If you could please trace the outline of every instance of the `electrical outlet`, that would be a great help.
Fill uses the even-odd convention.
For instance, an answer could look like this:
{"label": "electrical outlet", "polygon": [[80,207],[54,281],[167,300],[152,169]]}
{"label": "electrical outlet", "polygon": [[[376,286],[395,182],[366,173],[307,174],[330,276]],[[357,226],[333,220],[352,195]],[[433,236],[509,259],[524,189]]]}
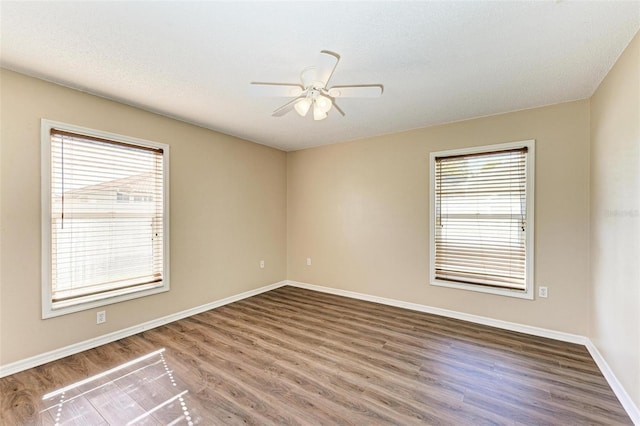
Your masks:
{"label": "electrical outlet", "polygon": [[307,266],[311,266],[312,262],[310,257],[309,256],[306,260],[306,264]]}
{"label": "electrical outlet", "polygon": [[260,268],[263,269],[264,269],[265,265],[265,261],[263,260],[261,260],[260,263]]}
{"label": "electrical outlet", "polygon": [[98,324],[105,323],[106,321],[106,311],[98,311],[96,315],[96,323]]}
{"label": "electrical outlet", "polygon": [[546,287],[539,287],[539,297],[542,298],[547,298],[548,296],[548,288]]}

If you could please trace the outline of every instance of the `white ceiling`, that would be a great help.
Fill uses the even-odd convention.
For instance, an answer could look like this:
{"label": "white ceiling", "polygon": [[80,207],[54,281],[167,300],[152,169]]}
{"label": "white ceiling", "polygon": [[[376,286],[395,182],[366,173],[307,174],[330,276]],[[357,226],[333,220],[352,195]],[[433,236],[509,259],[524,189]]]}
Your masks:
{"label": "white ceiling", "polygon": [[[640,2],[579,2],[557,1],[527,2],[280,2],[0,2],[1,66],[273,147],[293,150],[590,97],[640,26]],[[329,85],[383,83],[383,96],[376,99],[340,99],[346,118],[332,112],[326,120],[316,122],[292,112],[277,119],[270,114],[287,99],[250,97],[247,88],[250,81],[298,83],[300,70],[315,63],[319,51],[324,49],[340,53],[341,59]]]}

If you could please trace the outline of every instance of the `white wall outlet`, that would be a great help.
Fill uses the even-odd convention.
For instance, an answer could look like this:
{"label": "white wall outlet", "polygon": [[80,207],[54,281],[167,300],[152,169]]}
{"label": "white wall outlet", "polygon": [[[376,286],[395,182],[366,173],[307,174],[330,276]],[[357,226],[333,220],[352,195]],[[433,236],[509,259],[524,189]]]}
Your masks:
{"label": "white wall outlet", "polygon": [[307,266],[311,266],[312,262],[310,257],[309,256],[306,260],[306,264]]}
{"label": "white wall outlet", "polygon": [[264,260],[260,260],[260,268],[263,269],[264,269],[265,265],[265,261]]}
{"label": "white wall outlet", "polygon": [[106,311],[98,311],[96,315],[96,323],[98,324],[105,323],[106,321]]}
{"label": "white wall outlet", "polygon": [[547,298],[548,296],[548,288],[546,287],[539,287],[539,297],[542,298]]}

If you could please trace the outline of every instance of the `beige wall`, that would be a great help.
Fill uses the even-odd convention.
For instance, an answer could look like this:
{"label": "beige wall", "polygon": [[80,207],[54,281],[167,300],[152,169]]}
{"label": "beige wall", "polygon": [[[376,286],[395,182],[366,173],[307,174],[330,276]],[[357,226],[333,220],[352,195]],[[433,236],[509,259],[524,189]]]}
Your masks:
{"label": "beige wall", "polygon": [[[0,227],[0,361],[2,365],[59,348],[285,279],[286,271],[286,154],[281,151],[241,140],[93,96],[1,69],[0,80],[1,100]],[[106,306],[108,323],[95,325],[96,309],[45,320],[41,320],[40,225],[40,118],[49,119],[169,144],[171,148],[171,292]],[[267,267],[261,271],[258,263],[263,258]]]}
{"label": "beige wall", "polygon": [[[589,101],[579,101],[552,106],[288,153],[287,162],[288,205],[287,209],[288,279],[332,287],[582,335],[588,333],[589,285]],[[525,300],[428,285],[429,234],[428,225],[428,159],[431,151],[523,140],[536,139],[535,284],[549,286],[549,299]],[[306,257],[312,257],[312,266],[306,266]]]}
{"label": "beige wall", "polygon": [[[5,70],[0,70],[0,366],[281,280],[288,279],[375,295],[560,331],[590,336],[636,404],[640,406],[640,122],[640,35],[636,37],[591,99],[288,153],[261,146]],[[40,320],[40,118],[44,118],[171,144],[171,292],[107,306],[107,324],[95,325],[95,309],[46,320]],[[523,300],[428,285],[428,158],[431,151],[521,140],[536,139],[535,283],[549,287],[549,299]],[[258,269],[259,259],[266,259],[266,269]],[[313,266],[306,266],[306,257],[312,257]]]}
{"label": "beige wall", "polygon": [[591,338],[637,406],[640,407],[640,32],[627,48],[591,99],[591,251],[592,315]]}

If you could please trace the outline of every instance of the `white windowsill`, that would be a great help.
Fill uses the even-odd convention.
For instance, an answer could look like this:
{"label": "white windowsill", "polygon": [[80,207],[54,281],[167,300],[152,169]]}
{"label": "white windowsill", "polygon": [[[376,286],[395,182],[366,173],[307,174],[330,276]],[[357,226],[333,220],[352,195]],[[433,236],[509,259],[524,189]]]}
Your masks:
{"label": "white windowsill", "polygon": [[507,289],[471,284],[467,284],[436,279],[431,279],[430,285],[452,288],[471,291],[505,296],[526,299],[533,300],[533,295],[532,287],[531,285],[527,291],[521,290]]}
{"label": "white windowsill", "polygon": [[71,313],[99,307],[124,301],[169,291],[168,281],[165,285],[159,287],[157,286],[146,290],[132,289],[127,293],[122,293],[106,295],[99,298],[95,296],[88,298],[90,300],[79,302],[75,299],[72,304],[55,308],[55,307],[48,308],[53,304],[43,304],[42,318],[44,319],[64,315]]}

